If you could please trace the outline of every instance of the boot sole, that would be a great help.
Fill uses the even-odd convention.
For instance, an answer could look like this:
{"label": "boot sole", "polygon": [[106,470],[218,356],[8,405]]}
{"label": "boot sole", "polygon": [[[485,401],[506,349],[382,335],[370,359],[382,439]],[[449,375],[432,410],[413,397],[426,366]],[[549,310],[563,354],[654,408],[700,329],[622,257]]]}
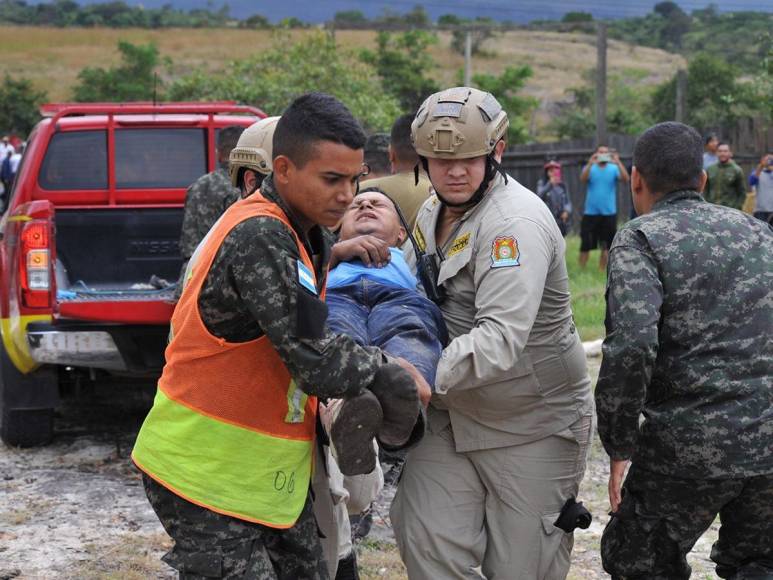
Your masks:
{"label": "boot sole", "polygon": [[383,417],[381,406],[377,398],[367,390],[361,394],[345,401],[338,415],[331,428],[330,436],[336,452],[336,458],[339,468],[344,475],[350,476],[367,474],[375,469],[377,456],[373,444],[373,440],[381,428]]}

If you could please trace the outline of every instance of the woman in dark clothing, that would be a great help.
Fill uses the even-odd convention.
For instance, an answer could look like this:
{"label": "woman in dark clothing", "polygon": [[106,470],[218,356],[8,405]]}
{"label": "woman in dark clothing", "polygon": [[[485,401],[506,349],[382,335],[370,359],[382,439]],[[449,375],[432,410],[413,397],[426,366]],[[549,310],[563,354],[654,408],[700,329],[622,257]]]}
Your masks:
{"label": "woman in dark clothing", "polygon": [[563,182],[561,176],[561,164],[552,160],[544,165],[544,177],[538,182],[537,189],[537,194],[548,207],[555,218],[561,232],[565,237],[569,229],[569,224],[572,208],[567,187]]}

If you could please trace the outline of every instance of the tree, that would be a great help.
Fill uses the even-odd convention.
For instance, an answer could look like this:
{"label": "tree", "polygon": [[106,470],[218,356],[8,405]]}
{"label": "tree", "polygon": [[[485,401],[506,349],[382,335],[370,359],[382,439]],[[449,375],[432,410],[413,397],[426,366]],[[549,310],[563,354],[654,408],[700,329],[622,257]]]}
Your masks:
{"label": "tree", "polygon": [[349,10],[345,11],[340,11],[335,13],[334,18],[334,24],[346,26],[347,25],[358,25],[367,24],[369,21],[362,11],[358,10]]}
{"label": "tree", "polygon": [[593,18],[592,14],[586,12],[578,11],[571,11],[564,14],[562,18],[562,22],[567,23],[573,23],[592,22]]}
{"label": "tree", "polygon": [[[448,14],[440,17],[438,20],[438,25],[455,26],[469,26],[471,37],[471,55],[482,54],[482,46],[485,41],[495,36],[495,32],[490,28],[496,24],[493,19],[486,17],[477,17],[473,20],[465,18],[461,18],[452,14]],[[453,30],[452,35],[451,48],[456,52],[464,56],[465,53],[466,37],[466,30]]]}
{"label": "tree", "polygon": [[271,28],[271,24],[267,17],[256,13],[247,18],[239,23],[239,28],[262,29],[267,29]]}
{"label": "tree", "polygon": [[760,40],[767,46],[767,53],[762,57],[758,74],[754,78],[752,82],[752,100],[758,106],[754,107],[770,122],[773,123],[773,35],[768,34]]}
{"label": "tree", "polygon": [[437,37],[432,33],[422,30],[412,30],[396,35],[382,31],[377,36],[377,51],[365,50],[361,51],[361,61],[374,67],[382,82],[384,89],[398,100],[403,110],[413,113],[428,95],[438,90],[437,84],[424,75],[436,66],[427,50],[429,46],[437,42]]}
{"label": "tree", "polygon": [[680,48],[682,45],[682,37],[689,31],[691,24],[691,19],[676,3],[669,1],[664,1],[655,5],[653,12],[660,15],[665,21],[661,29],[661,46]]}
{"label": "tree", "polygon": [[322,32],[310,33],[294,44],[286,32],[275,32],[272,47],[254,56],[233,61],[226,68],[215,73],[199,70],[188,74],[171,84],[166,97],[172,100],[215,100],[232,99],[259,107],[270,114],[280,114],[297,96],[312,91],[323,91],[338,97],[369,130],[380,131],[388,129],[401,112],[396,99],[385,92],[374,70],[361,62],[355,54],[338,48],[330,36]]}
{"label": "tree", "polygon": [[33,88],[31,81],[25,78],[14,78],[6,73],[0,91],[0,126],[5,131],[26,136],[40,119],[39,106],[47,100],[47,94],[43,91],[38,91]]}
{"label": "tree", "polygon": [[[607,129],[612,133],[635,135],[640,133],[654,123],[653,119],[647,108],[652,90],[646,82],[647,72],[639,69],[629,69],[608,75],[607,90]],[[593,136],[596,130],[595,109],[595,68],[584,73],[585,83],[581,86],[570,88],[567,92],[572,99],[561,107],[550,126],[560,138],[579,138]]]}
{"label": "tree", "polygon": [[[691,125],[702,127],[732,122],[749,110],[749,97],[748,88],[738,83],[738,79],[740,72],[738,68],[716,57],[706,54],[700,54],[689,62],[687,73],[687,109],[686,122]],[[651,98],[650,110],[657,122],[674,119],[676,104],[676,75],[671,80],[658,87]]]}
{"label": "tree", "polygon": [[490,93],[495,96],[509,116],[508,143],[513,144],[522,143],[528,141],[528,123],[531,113],[537,107],[537,101],[530,97],[522,97],[517,94],[523,87],[527,79],[534,75],[530,66],[526,65],[517,67],[507,67],[503,73],[498,76],[490,74],[477,74],[472,77],[473,84],[482,90]]}
{"label": "tree", "polygon": [[74,100],[82,102],[152,100],[155,96],[157,81],[155,70],[159,63],[159,53],[157,47],[152,43],[145,45],[135,45],[121,40],[118,45],[122,61],[120,65],[108,69],[87,67],[78,74],[79,83],[74,87],[73,94]]}

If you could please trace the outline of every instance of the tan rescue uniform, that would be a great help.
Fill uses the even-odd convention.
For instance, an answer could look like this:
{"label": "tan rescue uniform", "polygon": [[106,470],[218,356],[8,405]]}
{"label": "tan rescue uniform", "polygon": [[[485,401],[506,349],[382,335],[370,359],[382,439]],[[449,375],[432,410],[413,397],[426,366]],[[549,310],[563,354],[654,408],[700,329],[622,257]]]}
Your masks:
{"label": "tan rescue uniform", "polygon": [[[439,281],[449,294],[441,308],[452,340],[441,357],[437,372],[436,391],[429,409],[429,432],[417,448],[410,452],[391,512],[399,549],[411,579],[480,578],[523,579],[560,579],[567,575],[573,537],[552,525],[568,496],[576,495],[584,472],[592,426],[593,406],[584,352],[572,320],[563,238],[547,208],[537,196],[509,177],[507,185],[499,175],[482,201],[465,214],[443,249],[446,259],[441,265]],[[429,255],[435,253],[435,228],[442,205],[434,196],[420,209],[414,234]]]}

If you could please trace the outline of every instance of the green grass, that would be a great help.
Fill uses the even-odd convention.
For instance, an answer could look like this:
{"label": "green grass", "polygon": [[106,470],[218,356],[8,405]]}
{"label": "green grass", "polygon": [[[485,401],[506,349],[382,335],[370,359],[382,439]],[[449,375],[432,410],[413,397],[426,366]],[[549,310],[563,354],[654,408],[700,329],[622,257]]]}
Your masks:
{"label": "green grass", "polygon": [[578,261],[580,240],[578,236],[569,236],[567,242],[566,259],[570,282],[570,287],[574,317],[578,330],[583,341],[595,340],[604,337],[605,333],[604,327],[605,305],[604,297],[606,280],[605,272],[598,269],[598,263],[599,251],[592,252],[587,266],[584,270],[579,267]]}

